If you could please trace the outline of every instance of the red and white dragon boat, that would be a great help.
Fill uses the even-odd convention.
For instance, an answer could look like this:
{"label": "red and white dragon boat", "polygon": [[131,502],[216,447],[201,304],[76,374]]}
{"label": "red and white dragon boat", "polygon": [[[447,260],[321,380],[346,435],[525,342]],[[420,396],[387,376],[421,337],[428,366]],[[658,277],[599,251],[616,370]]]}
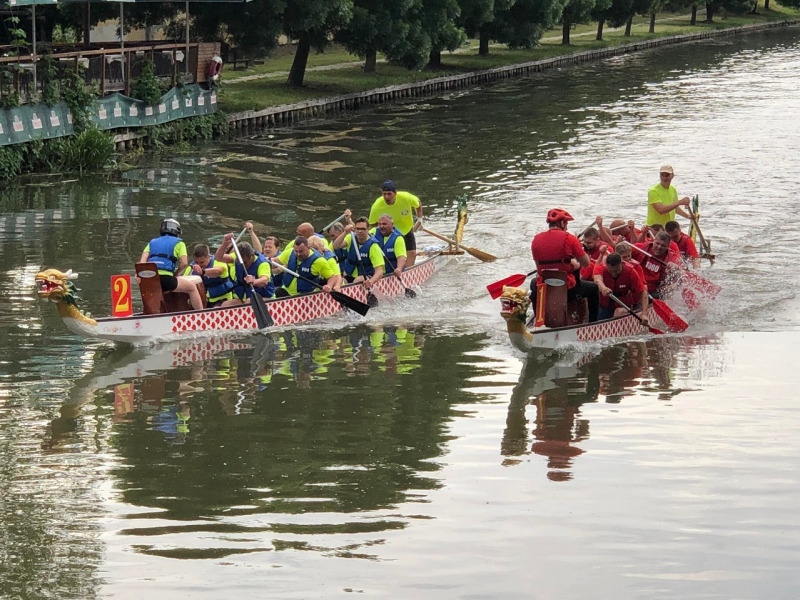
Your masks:
{"label": "red and white dragon boat", "polygon": [[[83,313],[77,306],[75,293],[76,289],[72,281],[79,275],[71,271],[63,272],[56,269],[49,269],[37,274],[38,296],[55,302],[60,316],[70,331],[81,336],[137,345],[166,341],[212,332],[242,333],[258,329],[253,307],[249,305],[231,307],[156,314],[136,314],[126,317],[93,318]],[[268,299],[265,303],[276,327],[291,325],[327,317],[346,310],[326,292],[315,292],[284,298]],[[403,272],[403,285],[395,276],[385,276],[372,289],[378,299],[405,295],[405,289],[419,286],[430,278],[445,257],[443,252],[436,251],[424,257],[412,267]],[[362,302],[367,302],[367,291],[359,284],[351,284],[342,287],[343,293]]]}

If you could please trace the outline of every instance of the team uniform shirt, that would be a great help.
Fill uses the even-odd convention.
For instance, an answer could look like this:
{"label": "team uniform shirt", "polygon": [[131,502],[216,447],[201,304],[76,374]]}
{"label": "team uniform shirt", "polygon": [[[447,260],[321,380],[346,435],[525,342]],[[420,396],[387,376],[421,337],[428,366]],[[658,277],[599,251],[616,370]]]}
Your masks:
{"label": "team uniform shirt", "polygon": [[678,201],[678,195],[675,187],[671,185],[666,189],[659,183],[650,188],[648,192],[648,202],[647,225],[660,224],[665,226],[667,222],[675,219],[675,211],[674,209],[663,215],[657,212],[653,206],[654,204],[659,203],[665,206],[672,204]]}
{"label": "team uniform shirt", "polygon": [[[605,286],[611,289],[612,293],[625,304],[631,307],[641,302],[642,293],[645,288],[644,282],[632,264],[623,261],[622,266],[622,271],[616,279],[612,277],[607,265],[605,264],[597,264],[594,268],[593,275],[601,275]],[[606,308],[610,306],[611,299],[601,293],[599,296],[599,302],[601,307]]]}
{"label": "team uniform shirt", "polygon": [[[648,256],[641,254],[642,257],[641,264],[643,270],[648,291],[651,293],[655,292],[661,284],[667,269],[666,266]],[[659,257],[664,263],[671,263],[680,264],[680,253],[673,249],[672,244],[664,257]],[[634,248],[641,248],[650,254],[654,254],[652,241],[648,243],[640,243],[634,244]]]}
{"label": "team uniform shirt", "polygon": [[403,235],[407,235],[413,228],[413,216],[416,212],[415,209],[421,206],[419,198],[411,193],[403,191],[398,191],[393,205],[389,206],[382,196],[376,199],[371,208],[368,220],[371,223],[377,223],[380,218],[383,214],[387,214],[391,216],[395,226]]}
{"label": "team uniform shirt", "polygon": [[580,269],[580,273],[581,279],[591,281],[594,271],[594,269],[602,255],[602,249],[608,247],[608,245],[604,243],[598,243],[592,252],[586,251],[590,259],[590,266]]}
{"label": "team uniform shirt", "polygon": [[[172,271],[161,267],[166,266],[159,263],[161,261],[153,261],[153,255],[151,252],[151,243],[161,239],[157,238],[151,241],[145,248],[143,252],[147,252],[150,256],[148,258],[148,262],[154,262],[159,266],[158,275],[175,275],[175,267],[177,267],[182,257],[187,257],[188,262],[188,256],[185,243],[181,240],[179,238],[172,251],[173,265],[174,265]],[[160,236],[163,237],[175,239],[173,236]]]}
{"label": "team uniform shirt", "polygon": [[[201,275],[206,291],[206,297],[209,303],[212,304],[233,298],[232,290],[234,286],[231,276],[234,276],[235,266],[221,261],[215,261],[212,257],[206,270],[213,269],[221,269],[220,275],[214,277],[210,277],[206,274]],[[185,276],[189,276],[194,275],[193,268],[196,264],[194,261],[188,265],[183,274]]]}
{"label": "team uniform shirt", "polygon": [[694,242],[688,235],[682,232],[679,240],[676,245],[682,257],[690,259],[699,258],[699,255]]}
{"label": "team uniform shirt", "polygon": [[[385,267],[385,262],[383,253],[377,242],[371,245],[368,256],[373,268],[375,270],[378,266]],[[352,241],[353,241],[353,233],[348,233],[344,239],[344,244],[343,249],[349,254]],[[358,266],[356,266],[350,276],[354,278],[359,275]]]}
{"label": "team uniform shirt", "polygon": [[632,258],[629,260],[625,260],[624,262],[631,265],[636,271],[639,276],[643,282],[646,282],[645,276],[640,262]]}
{"label": "team uniform shirt", "polygon": [[[315,277],[320,279],[322,285],[331,277],[335,274],[330,261],[312,250],[310,256],[315,254],[317,258],[311,263],[310,272],[313,279]],[[291,296],[299,294],[298,287],[298,279],[290,274],[284,273],[284,282],[288,278],[292,279],[289,284],[283,286]],[[298,267],[296,272],[300,272]],[[289,258],[286,262],[289,263]],[[301,266],[298,263],[297,267]],[[300,261],[297,262],[306,262]]]}
{"label": "team uniform shirt", "polygon": [[[393,272],[396,267],[396,259],[394,262],[395,264],[391,264],[390,255],[391,254],[386,247],[386,242],[392,237],[392,233],[388,236],[382,236],[379,230],[375,227],[370,230],[370,234],[377,240],[379,245],[384,248],[385,260],[385,264],[384,265],[387,273]],[[395,259],[401,257],[407,257],[407,252],[405,240],[402,234],[396,237],[393,248]]]}
{"label": "team uniform shirt", "polygon": [[[231,279],[234,280],[235,287],[233,291],[234,296],[243,301],[250,296],[250,286],[243,283],[243,279],[245,275],[251,275],[257,279],[266,276],[268,280],[267,286],[253,286],[258,294],[264,297],[271,297],[274,293],[274,288],[271,278],[271,269],[269,263],[265,260],[259,264],[255,273],[250,272],[249,268],[244,274],[244,267],[237,263],[235,253],[229,255],[235,261],[229,266]],[[238,275],[242,275],[241,281],[237,280]],[[257,252],[256,257],[264,256]],[[268,289],[272,286],[272,290]]]}
{"label": "team uniform shirt", "polygon": [[543,284],[546,277],[546,271],[559,271],[567,273],[567,289],[573,288],[576,284],[571,263],[571,258],[577,259],[586,254],[582,244],[574,235],[556,228],[551,228],[544,232],[537,234],[531,242],[531,251],[538,270],[537,280],[539,284]]}

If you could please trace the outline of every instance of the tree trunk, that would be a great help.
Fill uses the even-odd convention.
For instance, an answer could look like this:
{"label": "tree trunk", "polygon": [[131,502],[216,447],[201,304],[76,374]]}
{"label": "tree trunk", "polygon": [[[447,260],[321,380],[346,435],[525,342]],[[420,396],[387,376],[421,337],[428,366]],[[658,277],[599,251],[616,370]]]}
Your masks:
{"label": "tree trunk", "polygon": [[709,23],[713,22],[713,16],[714,10],[711,2],[707,2],[706,5],[706,22]]}
{"label": "tree trunk", "polygon": [[367,52],[365,57],[364,72],[369,73],[374,73],[376,70],[377,54],[377,50],[374,48],[370,48]]}
{"label": "tree trunk", "polygon": [[690,25],[696,25],[697,13],[697,5],[692,5],[692,9],[691,16]]}
{"label": "tree trunk", "polygon": [[291,68],[287,80],[288,85],[296,87],[302,87],[311,46],[310,37],[304,36],[299,39]]}
{"label": "tree trunk", "polygon": [[441,50],[431,50],[429,54],[429,59],[428,63],[427,68],[431,70],[437,70],[441,68]]}
{"label": "tree trunk", "polygon": [[649,33],[655,33],[655,28],[656,14],[655,12],[651,12],[650,16],[650,20]]}
{"label": "tree trunk", "polygon": [[570,34],[571,24],[568,19],[564,17],[562,29],[562,45],[566,46],[570,45]]}
{"label": "tree trunk", "polygon": [[756,1],[750,13],[755,15],[757,12],[758,2]]}
{"label": "tree trunk", "polygon": [[83,39],[84,45],[89,46],[90,42],[90,32],[91,28],[90,19],[90,5],[88,2],[84,4],[83,15]]}
{"label": "tree trunk", "polygon": [[479,56],[487,56],[489,53],[489,42],[490,40],[488,27],[485,25],[481,27],[479,35]]}
{"label": "tree trunk", "polygon": [[626,23],[625,31],[624,35],[627,37],[631,37],[631,31],[633,15],[632,17],[631,15]]}
{"label": "tree trunk", "polygon": [[603,39],[603,35],[604,19],[600,19],[598,22],[598,26],[597,31],[596,40],[600,41]]}
{"label": "tree trunk", "polygon": [[770,0],[765,0],[764,6],[764,10],[766,11],[769,10],[769,6]]}

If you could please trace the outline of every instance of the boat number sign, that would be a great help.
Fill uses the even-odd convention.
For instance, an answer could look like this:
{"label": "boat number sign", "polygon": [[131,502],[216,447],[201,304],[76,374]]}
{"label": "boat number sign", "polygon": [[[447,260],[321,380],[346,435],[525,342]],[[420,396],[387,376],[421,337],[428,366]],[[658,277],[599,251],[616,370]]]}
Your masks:
{"label": "boat number sign", "polygon": [[130,275],[115,275],[111,277],[112,303],[112,317],[127,317],[133,315],[132,306],[131,281]]}

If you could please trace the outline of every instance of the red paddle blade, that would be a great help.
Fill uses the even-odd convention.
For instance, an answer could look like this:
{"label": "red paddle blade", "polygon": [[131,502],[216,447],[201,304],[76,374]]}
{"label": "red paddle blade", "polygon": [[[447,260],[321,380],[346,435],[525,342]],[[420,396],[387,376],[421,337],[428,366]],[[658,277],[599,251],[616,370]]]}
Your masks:
{"label": "red paddle blade", "polygon": [[659,329],[652,327],[648,327],[649,331],[652,334],[659,335],[663,335],[666,333],[665,332]]}
{"label": "red paddle blade", "polygon": [[658,315],[666,324],[670,330],[680,332],[685,331],[688,327],[688,323],[685,321],[670,308],[666,303],[661,300],[653,298],[652,302],[653,308]]}
{"label": "red paddle blade", "polygon": [[701,308],[702,304],[693,290],[692,290],[685,287],[681,289],[681,294],[687,306],[690,310],[697,310]]}
{"label": "red paddle blade", "polygon": [[494,299],[499,298],[502,294],[504,286],[516,287],[524,283],[527,277],[525,274],[515,274],[504,279],[487,285],[486,287],[490,295]]}

